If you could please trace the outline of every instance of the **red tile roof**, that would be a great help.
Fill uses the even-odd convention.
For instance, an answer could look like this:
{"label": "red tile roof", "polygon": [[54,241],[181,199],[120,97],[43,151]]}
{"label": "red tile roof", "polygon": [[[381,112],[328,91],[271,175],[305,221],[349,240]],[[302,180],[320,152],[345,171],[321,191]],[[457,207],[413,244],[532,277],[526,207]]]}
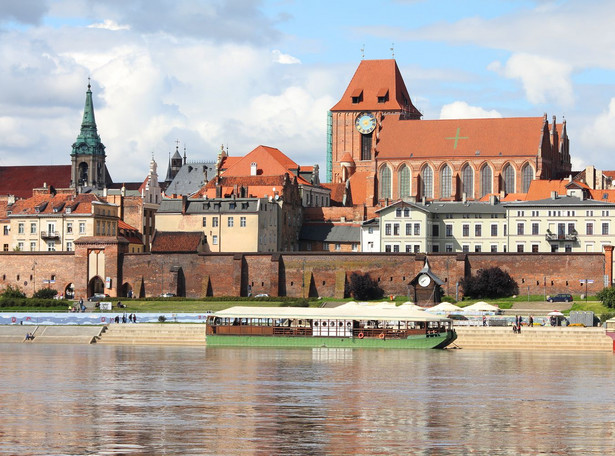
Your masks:
{"label": "red tile roof", "polygon": [[[70,194],[64,194],[60,193],[55,195],[49,194],[36,194],[35,196],[22,200],[18,200],[10,207],[11,215],[52,214],[56,212],[60,212],[64,213],[67,207],[72,206],[71,213],[76,214],[92,214],[92,202],[105,202],[95,194],[79,194],[75,196]],[[55,212],[53,208],[58,208]]]}
{"label": "red tile roof", "polygon": [[321,186],[328,189],[331,191],[330,200],[332,205],[340,205],[343,203],[343,199],[345,191],[345,183],[325,183]]}
{"label": "red tile roof", "polygon": [[611,203],[615,202],[615,190],[610,189],[604,190],[593,190],[589,190],[592,199],[605,202],[609,202]]}
{"label": "red tile roof", "polygon": [[535,201],[550,198],[552,191],[556,191],[558,195],[567,195],[567,190],[566,186],[570,183],[568,179],[561,179],[559,180],[533,180],[530,184],[526,197],[526,201]]}
{"label": "red tile roof", "polygon": [[[246,187],[248,193],[245,197],[256,197],[260,198],[266,196],[274,196],[274,189],[281,194],[283,190],[285,182],[284,175],[272,176],[239,176],[227,177],[226,174],[221,177],[222,189],[222,196],[225,197],[229,196],[234,192],[235,188]],[[219,178],[215,178],[210,181],[191,198],[195,199],[206,197],[210,198],[216,198],[216,184]]]}
{"label": "red tile roof", "polygon": [[19,198],[28,198],[32,196],[32,189],[41,187],[45,184],[58,188],[69,188],[71,181],[71,165],[41,165],[39,166],[0,166],[0,195],[5,195],[12,194]]}
{"label": "red tile roof", "polygon": [[278,176],[287,173],[295,174],[298,167],[296,163],[278,149],[260,145],[243,157],[238,160],[231,166],[226,169],[223,174],[226,177],[243,177],[251,175],[251,163],[257,163],[257,175],[268,176]]}
{"label": "red tile roof", "polygon": [[[390,115],[384,117],[377,147],[380,159],[402,159],[410,156],[416,159],[422,157],[426,159],[441,157],[451,158],[466,157],[495,157],[499,156],[514,157],[525,157],[538,154],[545,125],[544,117],[486,119],[415,120],[400,120],[398,116]],[[557,127],[561,131],[561,123]]]}
{"label": "red tile roof", "polygon": [[[394,59],[384,60],[362,60],[341,99],[330,111],[407,111],[416,116],[420,115],[419,111],[413,105],[398,67]],[[378,97],[388,92],[388,99],[383,103],[378,103]],[[358,103],[353,103],[353,98],[362,95],[362,100]]]}
{"label": "red tile roof", "polygon": [[168,232],[156,231],[153,238],[152,243],[151,252],[198,252],[204,235],[202,232]]}

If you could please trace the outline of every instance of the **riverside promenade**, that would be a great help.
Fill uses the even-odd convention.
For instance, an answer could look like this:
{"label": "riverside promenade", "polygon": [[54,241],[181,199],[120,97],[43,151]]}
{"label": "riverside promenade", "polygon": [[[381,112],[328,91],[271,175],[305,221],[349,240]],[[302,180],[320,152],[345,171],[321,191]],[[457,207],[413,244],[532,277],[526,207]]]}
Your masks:
{"label": "riverside promenade", "polygon": [[[116,324],[100,326],[72,326],[0,325],[0,343],[43,343],[137,345],[206,345],[205,325],[196,323],[138,323],[136,324]],[[574,327],[543,327],[523,328],[520,334],[514,333],[511,327],[460,327],[455,328],[459,337],[449,348],[485,350],[533,350],[556,351],[613,351],[613,340],[607,335],[603,327],[592,328]],[[26,333],[34,334],[34,340],[26,340]]]}

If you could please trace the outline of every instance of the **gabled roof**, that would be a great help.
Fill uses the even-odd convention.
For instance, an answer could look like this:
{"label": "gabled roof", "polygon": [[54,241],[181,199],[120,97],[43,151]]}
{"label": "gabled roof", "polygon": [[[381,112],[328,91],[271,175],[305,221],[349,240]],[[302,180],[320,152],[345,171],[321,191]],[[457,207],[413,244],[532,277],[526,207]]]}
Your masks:
{"label": "gabled roof", "polygon": [[205,184],[205,179],[209,180],[215,176],[215,164],[212,162],[191,162],[183,165],[177,173],[170,184],[165,190],[165,195],[192,195],[199,191]]}
{"label": "gabled roof", "polygon": [[464,119],[428,120],[414,121],[401,119],[397,116],[389,115],[384,117],[378,145],[379,159],[402,159],[410,157],[428,159],[442,157],[450,158],[471,157],[475,161],[481,157],[497,157],[501,156],[514,158],[522,156],[538,155],[543,133],[548,134],[544,117]]}
{"label": "gabled roof", "polygon": [[563,206],[588,207],[605,206],[613,206],[613,204],[607,201],[590,199],[584,199],[574,196],[561,195],[554,198],[547,198],[539,200],[505,203],[505,206],[514,207],[521,206],[525,207],[548,206],[554,207]]}
{"label": "gabled roof", "polygon": [[151,253],[172,252],[183,252],[194,253],[199,251],[199,247],[202,243],[204,234],[201,232],[170,232],[156,231],[152,240]]}
{"label": "gabled roof", "polygon": [[66,188],[70,187],[71,179],[71,165],[41,165],[39,166],[0,166],[0,195],[14,195],[18,198],[28,198],[32,196],[34,188],[39,188],[45,185],[57,188]]}
{"label": "gabled roof", "polygon": [[345,192],[345,183],[324,183],[320,185],[325,188],[330,190],[330,199],[331,205],[342,205]]}
{"label": "gabled roof", "polygon": [[599,201],[613,203],[615,202],[615,190],[611,189],[602,189],[604,190],[590,189],[589,192],[592,199]]}
{"label": "gabled roof", "polygon": [[[330,111],[388,111],[407,112],[416,117],[420,117],[420,113],[412,103],[399,69],[394,58],[384,60],[362,60],[341,99]],[[378,103],[379,97],[384,97],[386,101]],[[353,103],[353,98],[358,99],[359,103]]]}
{"label": "gabled roof", "polygon": [[292,160],[278,149],[271,147],[260,145],[243,157],[242,157],[224,171],[223,177],[243,177],[251,175],[251,163],[257,163],[257,175],[264,176],[277,176],[287,173],[295,175],[299,166]]}

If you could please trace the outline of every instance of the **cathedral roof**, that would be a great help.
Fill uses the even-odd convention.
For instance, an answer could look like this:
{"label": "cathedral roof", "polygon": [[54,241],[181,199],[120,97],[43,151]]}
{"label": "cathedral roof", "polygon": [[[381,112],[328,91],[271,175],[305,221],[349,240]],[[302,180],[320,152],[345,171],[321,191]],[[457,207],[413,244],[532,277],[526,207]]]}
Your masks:
{"label": "cathedral roof", "polygon": [[45,185],[57,188],[66,188],[70,187],[71,179],[71,165],[43,165],[39,166],[0,166],[0,195],[6,195],[10,194],[20,198],[28,198],[32,196],[34,188],[39,188]]}
{"label": "cathedral roof", "polygon": [[330,110],[332,111],[404,111],[420,118],[420,112],[412,103],[399,69],[394,58],[384,60],[362,60],[359,65],[341,100]]}
{"label": "cathedral roof", "polygon": [[428,120],[400,120],[398,116],[390,115],[384,117],[377,147],[379,159],[429,158],[456,158],[471,157],[477,159],[481,157],[518,157],[527,156],[529,151],[538,154],[545,125],[545,117],[466,119]]}

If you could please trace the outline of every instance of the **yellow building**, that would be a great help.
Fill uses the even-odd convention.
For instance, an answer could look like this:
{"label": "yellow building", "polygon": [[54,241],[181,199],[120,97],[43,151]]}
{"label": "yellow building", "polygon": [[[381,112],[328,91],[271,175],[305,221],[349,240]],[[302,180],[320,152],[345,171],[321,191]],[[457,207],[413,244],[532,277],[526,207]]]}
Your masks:
{"label": "yellow building", "polygon": [[202,232],[205,236],[205,252],[268,252],[279,251],[279,231],[281,224],[281,212],[280,207],[273,199],[263,198],[228,198],[206,199],[167,199],[163,200],[157,213],[155,222],[157,230],[168,232]]}
{"label": "yellow building", "polygon": [[33,197],[18,201],[7,207],[7,217],[10,222],[9,235],[10,250],[29,251],[74,251],[74,241],[83,236],[118,236],[118,207],[105,201],[93,194],[56,193],[53,189],[36,190]]}

